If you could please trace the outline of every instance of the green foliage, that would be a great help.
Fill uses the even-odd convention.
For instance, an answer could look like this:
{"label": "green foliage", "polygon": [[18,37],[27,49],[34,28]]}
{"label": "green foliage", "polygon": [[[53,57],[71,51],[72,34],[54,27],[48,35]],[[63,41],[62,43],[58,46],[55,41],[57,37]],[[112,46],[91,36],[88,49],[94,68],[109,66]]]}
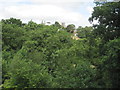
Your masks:
{"label": "green foliage", "polygon": [[18,26],[22,26],[22,21],[19,19],[11,18],[9,19],[5,19],[7,20],[2,19],[1,22],[4,24],[9,24],[13,25],[13,24]]}
{"label": "green foliage", "polygon": [[92,27],[88,27],[86,26],[85,28],[79,27],[77,29],[78,33],[78,37],[82,38],[86,38],[91,37],[89,36],[93,34],[91,34],[93,29]]}
{"label": "green foliage", "polygon": [[[86,28],[81,27],[77,28],[79,38],[81,39],[77,40],[72,39],[72,34],[68,32],[73,32],[74,29],[75,31],[75,25],[71,24],[64,28],[57,22],[53,25],[48,26],[43,24],[38,24],[32,21],[28,22],[28,24],[23,24],[20,20],[12,18],[9,19],[0,21],[3,23],[3,33],[2,31],[3,38],[2,43],[3,47],[2,52],[2,59],[3,57],[2,64],[3,78],[2,87],[5,88],[99,88],[118,87],[119,85],[119,81],[117,77],[119,74],[118,72],[120,68],[119,66],[120,40],[119,38],[112,40],[109,41],[105,43],[102,41],[106,41],[104,39],[95,34],[95,32],[99,32],[99,30],[98,29],[94,29],[91,27],[84,27]],[[58,30],[58,29],[64,29],[59,31]],[[100,54],[103,53],[105,54]]]}
{"label": "green foliage", "polygon": [[30,59],[29,61],[23,60],[18,60],[18,58],[14,58],[14,59],[9,66],[10,66],[10,67],[8,72],[10,76],[10,79],[6,80],[4,84],[4,87],[7,88],[24,88],[22,87],[27,88],[38,88],[51,87],[52,82],[52,78],[51,77],[47,72],[47,70],[45,70],[45,67],[40,65],[41,64],[37,64],[33,63]]}
{"label": "green foliage", "polygon": [[119,56],[120,52],[120,38],[117,39],[109,41],[106,45],[105,45],[107,49],[106,51],[106,55],[104,56],[105,58],[105,60],[103,64],[104,66],[103,70],[107,72],[109,74],[109,78],[111,81],[111,87],[118,88],[119,88],[119,86],[120,80],[119,82],[120,78],[119,79],[120,71],[119,73],[120,69],[120,64],[119,66],[120,60],[119,61],[120,57],[120,54]]}
{"label": "green foliage", "polygon": [[[95,75],[96,70],[91,68],[90,67],[90,63],[87,62],[89,61],[84,61],[84,59],[77,59],[77,64],[71,63],[70,64],[70,65],[65,68],[69,68],[68,69],[64,71],[65,66],[63,66],[61,67],[63,72],[63,73],[56,72],[55,74],[56,74],[58,78],[56,78],[56,80],[58,83],[60,87],[68,88],[66,87],[75,88],[86,88],[95,87],[94,84],[95,84],[94,82],[94,78],[96,74]],[[75,60],[73,57],[72,60]],[[68,58],[67,60],[69,60]]]}
{"label": "green foliage", "polygon": [[55,22],[54,26],[59,28],[63,27],[58,23],[60,22]]}
{"label": "green foliage", "polygon": [[96,55],[100,58],[98,59],[93,59],[94,63],[96,63],[98,70],[98,75],[97,73],[98,78],[96,79],[99,84],[103,87],[110,88],[119,88],[120,83],[119,80],[120,80],[119,75],[120,75],[119,70],[120,72],[119,62],[120,54],[119,56],[120,46],[120,31],[119,33],[120,25],[119,26],[120,19],[119,21],[120,15],[120,2],[109,2],[107,3],[102,3],[93,8],[95,9],[94,10],[91,17],[88,19],[92,22],[94,22],[96,19],[98,22],[98,23],[93,25],[94,29],[93,28],[93,33],[94,37],[100,39],[101,37],[101,42],[99,43],[97,47],[98,47],[98,51],[96,51],[100,54]]}
{"label": "green foliage", "polygon": [[66,27],[67,32],[71,32],[72,33],[75,29],[75,25],[73,24],[71,24]]}
{"label": "green foliage", "polygon": [[94,7],[94,10],[92,14],[91,18],[88,19],[93,22],[93,21],[97,20],[98,22],[98,24],[95,24],[94,27],[95,28],[94,33],[102,38],[106,41],[112,40],[119,37],[120,35],[119,28],[120,30],[119,20],[120,22],[119,17],[120,19],[120,2],[107,2],[109,3],[105,3],[100,6],[98,6]]}
{"label": "green foliage", "polygon": [[17,50],[21,48],[22,47],[22,43],[23,43],[25,39],[24,34],[24,29],[22,29],[22,28],[17,26],[14,24],[2,24],[2,28],[3,30],[2,31],[3,35],[2,33],[2,38],[3,44],[2,42],[3,47],[3,51],[5,49],[9,50],[14,49],[12,50]]}

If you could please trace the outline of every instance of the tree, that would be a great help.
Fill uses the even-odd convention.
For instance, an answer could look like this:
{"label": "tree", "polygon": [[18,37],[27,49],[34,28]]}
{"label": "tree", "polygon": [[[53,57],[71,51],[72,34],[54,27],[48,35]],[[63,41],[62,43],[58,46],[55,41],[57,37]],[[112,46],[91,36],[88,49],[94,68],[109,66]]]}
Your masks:
{"label": "tree", "polygon": [[91,17],[90,16],[89,21],[94,22],[96,19],[98,22],[98,24],[94,24],[94,33],[98,36],[100,36],[103,40],[107,41],[112,40],[116,38],[120,37],[120,33],[119,28],[120,30],[120,23],[119,25],[120,19],[120,2],[110,2],[106,3],[103,3],[99,6],[94,7],[94,10]]}
{"label": "tree", "polygon": [[77,29],[78,33],[78,36],[82,38],[87,38],[91,35],[93,28],[91,27],[87,27],[87,26],[83,28],[82,27],[78,27]]}
{"label": "tree", "polygon": [[17,50],[21,48],[22,47],[22,43],[25,41],[25,37],[24,36],[25,30],[21,27],[20,27],[15,24],[2,24],[2,33],[3,31],[2,36],[3,44],[2,42],[3,48],[3,49],[12,50],[10,49],[14,50]]}
{"label": "tree", "polygon": [[119,53],[120,55],[120,38],[117,39],[111,40],[110,41],[106,43],[104,48],[106,48],[105,50],[105,54],[106,55],[102,56],[101,61],[103,62],[100,66],[101,78],[102,76],[103,83],[105,83],[105,86],[111,88],[119,88],[120,82],[120,76],[119,78],[120,72],[119,73],[120,69],[120,64],[119,66],[120,60],[119,61],[120,56]]}
{"label": "tree", "polygon": [[38,25],[34,22],[32,20],[27,23],[29,24],[26,24],[24,28],[27,30],[34,30],[38,29]]}
{"label": "tree", "polygon": [[75,29],[75,25],[73,24],[71,24],[66,27],[67,32],[69,32],[73,33],[73,32]]}
{"label": "tree", "polygon": [[14,24],[20,26],[22,26],[22,21],[19,19],[11,18],[9,19],[5,19],[7,20],[2,19],[1,22],[5,24]]}
{"label": "tree", "polygon": [[59,24],[59,22],[56,21],[54,25],[59,28],[63,27]]}
{"label": "tree", "polygon": [[[94,30],[93,28],[93,33],[96,38],[101,38],[102,40],[98,47],[99,47],[99,59],[101,63],[101,64],[99,63],[98,68],[99,74],[98,72],[98,77],[102,79],[97,82],[103,87],[119,88],[120,83],[119,80],[120,78],[118,76],[120,75],[119,70],[120,72],[120,68],[118,64],[119,62],[119,54],[118,56],[120,49],[120,31],[120,23],[119,25],[120,19],[120,2],[109,2],[107,3],[102,3],[93,8],[95,9],[94,10],[91,17],[88,19],[92,22],[94,22],[96,19],[98,22],[97,24],[93,24]],[[97,62],[99,62],[98,60]]]}
{"label": "tree", "polygon": [[[58,32],[59,27],[59,23],[57,22],[56,21],[56,26],[54,25],[47,26],[49,25],[38,24],[32,21],[31,21],[24,25],[25,26],[20,26],[12,23],[6,24],[3,21],[3,30],[2,34],[3,36],[2,45],[3,43],[2,55],[3,69],[2,67],[3,73],[3,80],[2,84],[3,88],[92,88],[115,87],[113,86],[119,87],[118,83],[113,83],[118,81],[115,78],[119,73],[116,72],[119,70],[119,39],[116,39],[105,44],[105,52],[104,50],[105,55],[101,56],[99,54],[100,49],[101,40],[99,37],[95,37],[93,34],[94,30],[92,27],[79,27],[78,30],[80,36],[84,35],[84,38],[80,38],[79,40],[73,40],[71,37],[71,33],[67,33],[69,32],[73,32],[75,29],[75,25],[71,24],[67,26],[66,30],[62,30]],[[111,73],[111,66],[112,67],[113,67],[112,71]],[[115,77],[113,75],[112,73],[115,73]],[[111,63],[108,62],[110,61]],[[109,75],[108,77],[106,76]]]}

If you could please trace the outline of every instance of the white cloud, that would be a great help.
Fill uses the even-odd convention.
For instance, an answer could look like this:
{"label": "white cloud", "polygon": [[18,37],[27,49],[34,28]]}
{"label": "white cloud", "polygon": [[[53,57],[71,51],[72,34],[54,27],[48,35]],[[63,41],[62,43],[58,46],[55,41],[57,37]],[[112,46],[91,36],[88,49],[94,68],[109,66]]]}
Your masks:
{"label": "white cloud", "polygon": [[29,1],[27,0],[0,0],[0,2],[4,2],[6,3],[9,2],[7,3],[12,2],[20,2]]}
{"label": "white cloud", "polygon": [[[74,10],[78,7],[80,7],[78,6],[83,4],[77,3],[81,1],[79,0],[52,0],[52,2],[55,2],[51,4],[51,0],[29,0],[31,3],[35,3],[33,4],[29,4],[25,3],[19,4],[16,2],[27,2],[28,0],[11,0],[11,2],[15,2],[17,3],[12,3],[11,5],[11,3],[7,5],[2,5],[1,9],[0,10],[1,16],[0,14],[0,19],[3,18],[3,19],[13,17],[22,19],[22,21],[26,22],[31,20],[31,19],[36,22],[39,23],[41,23],[42,20],[53,22],[55,21],[64,22],[67,24],[71,24],[72,23],[78,26],[79,25],[83,26],[90,25],[87,19],[89,18],[85,16],[82,13],[73,11]],[[92,10],[91,7],[89,7],[86,9],[90,12]],[[1,3],[1,1],[5,2],[5,0],[0,0]],[[89,1],[91,0],[87,0]]]}
{"label": "white cloud", "polygon": [[52,3],[50,2],[54,3],[67,2],[93,2],[95,0],[31,0],[30,1],[35,2],[39,2]]}
{"label": "white cloud", "polygon": [[88,6],[87,9],[87,11],[91,14],[93,11],[93,7]]}
{"label": "white cloud", "polygon": [[24,2],[28,1],[33,2],[38,2],[36,3],[41,2],[49,3],[54,2],[56,3],[59,2],[57,3],[62,2],[93,2],[95,0],[0,0],[0,2]]}

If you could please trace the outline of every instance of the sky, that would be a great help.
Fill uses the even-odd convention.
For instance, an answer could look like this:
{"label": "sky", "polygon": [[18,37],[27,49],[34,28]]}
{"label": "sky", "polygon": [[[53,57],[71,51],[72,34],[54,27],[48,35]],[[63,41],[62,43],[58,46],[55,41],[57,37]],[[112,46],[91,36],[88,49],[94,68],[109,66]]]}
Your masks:
{"label": "sky", "polygon": [[0,0],[0,20],[3,19],[7,19],[11,17],[20,19],[25,23],[26,23],[31,20],[37,23],[41,23],[42,20],[46,21],[44,22],[49,22],[54,23],[56,21],[63,23],[63,21],[66,25],[71,24],[73,24],[77,26],[91,26],[91,25],[88,20],[88,19],[91,15],[92,11],[93,13],[93,7],[96,5],[93,2],[93,0]]}

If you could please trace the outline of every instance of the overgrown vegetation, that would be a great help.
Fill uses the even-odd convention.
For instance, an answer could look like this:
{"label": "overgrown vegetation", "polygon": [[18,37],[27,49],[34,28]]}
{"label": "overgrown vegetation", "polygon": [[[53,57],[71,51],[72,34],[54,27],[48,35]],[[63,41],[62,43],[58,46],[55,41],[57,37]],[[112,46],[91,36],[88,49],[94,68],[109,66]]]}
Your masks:
{"label": "overgrown vegetation", "polygon": [[[42,24],[38,24],[32,21],[28,22],[28,24],[22,23],[23,22],[19,19],[12,18],[4,20],[1,20],[2,26],[2,77],[3,79],[1,87],[5,88],[119,88],[120,78],[119,79],[120,73],[120,45],[120,23],[119,25],[120,19],[120,2],[111,2],[107,3],[102,3],[97,5],[94,9],[92,15],[89,20],[92,22],[95,20],[98,20],[98,24],[93,25],[93,27],[84,27],[86,28],[81,27],[77,28],[79,40],[75,40],[71,38],[73,30],[76,28],[73,24],[67,26],[66,28],[62,26],[57,22],[50,26]],[[62,29],[59,32],[58,29]]]}

